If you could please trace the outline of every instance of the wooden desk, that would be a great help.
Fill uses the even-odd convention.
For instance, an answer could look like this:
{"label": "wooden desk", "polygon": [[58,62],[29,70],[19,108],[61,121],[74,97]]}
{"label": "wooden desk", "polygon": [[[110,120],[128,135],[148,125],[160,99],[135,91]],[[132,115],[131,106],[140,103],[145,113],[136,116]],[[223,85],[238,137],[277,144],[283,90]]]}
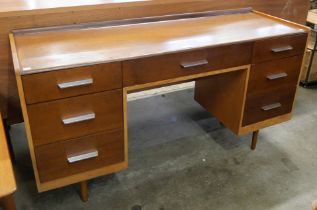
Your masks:
{"label": "wooden desk", "polygon": [[299,25],[247,9],[199,13],[89,24],[65,27],[58,27],[15,31],[10,37],[16,76],[30,149],[38,190],[41,192],[125,169],[128,164],[127,93],[188,81],[196,81],[195,90],[195,100],[204,107],[237,135],[254,132],[252,148],[255,148],[258,130],[290,119],[309,29]]}
{"label": "wooden desk", "polygon": [[307,13],[309,6],[309,0],[238,0],[227,0],[223,1],[215,0],[72,0],[68,1],[62,0],[0,0],[0,49],[0,109],[9,123],[22,122],[22,118],[20,106],[12,62],[8,37],[11,30],[39,27],[55,26],[102,21],[124,19],[137,18],[151,16],[158,16],[189,12],[197,12],[213,10],[219,10],[246,7],[252,7],[257,10],[263,12],[282,18],[304,24],[306,20]]}
{"label": "wooden desk", "polygon": [[[0,178],[0,207],[1,205],[1,201],[2,201],[4,209],[5,210],[13,210],[15,209],[15,205],[13,197],[13,194],[16,190],[16,184],[15,180],[11,161],[8,149],[4,128],[1,119],[0,124]],[[0,114],[0,119],[1,117],[1,112]]]}

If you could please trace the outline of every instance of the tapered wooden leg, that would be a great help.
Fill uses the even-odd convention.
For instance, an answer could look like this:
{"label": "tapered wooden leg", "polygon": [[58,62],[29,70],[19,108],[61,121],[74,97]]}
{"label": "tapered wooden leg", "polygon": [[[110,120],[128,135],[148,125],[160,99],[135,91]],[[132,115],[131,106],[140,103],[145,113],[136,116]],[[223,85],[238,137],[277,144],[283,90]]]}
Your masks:
{"label": "tapered wooden leg", "polygon": [[1,198],[2,199],[3,209],[6,210],[16,210],[16,208],[14,200],[12,193],[11,195],[9,195],[5,197]]}
{"label": "tapered wooden leg", "polygon": [[259,130],[255,131],[254,130],[252,137],[251,150],[255,150],[256,148],[257,142],[259,131]]}
{"label": "tapered wooden leg", "polygon": [[81,199],[83,202],[87,202],[88,200],[88,185],[87,181],[82,181],[84,182],[80,182],[80,195]]}

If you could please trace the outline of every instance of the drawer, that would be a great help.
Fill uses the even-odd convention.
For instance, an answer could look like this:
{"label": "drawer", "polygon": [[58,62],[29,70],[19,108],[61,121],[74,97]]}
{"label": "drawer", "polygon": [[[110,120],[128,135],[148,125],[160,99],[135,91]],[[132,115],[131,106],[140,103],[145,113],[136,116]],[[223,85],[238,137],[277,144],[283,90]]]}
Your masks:
{"label": "drawer", "polygon": [[76,174],[122,162],[124,161],[124,145],[123,130],[115,130],[117,131],[106,132],[71,140],[36,147],[35,152],[38,170],[41,182],[45,182],[69,176]]}
{"label": "drawer", "polygon": [[122,88],[122,72],[120,63],[111,63],[109,64],[105,64],[69,69],[26,75],[22,76],[22,79],[26,102],[27,104],[31,104],[41,102],[59,99],[63,98],[108,90]]}
{"label": "drawer", "polygon": [[274,88],[285,85],[297,85],[301,68],[303,56],[295,56],[293,57],[287,58],[256,64],[252,65],[250,73],[248,89],[248,93],[257,92]]}
{"label": "drawer", "polygon": [[123,82],[125,87],[134,85],[141,84],[175,78],[183,76],[188,76],[209,71],[250,64],[251,60],[252,43],[244,43],[242,44],[237,44],[193,51],[159,56],[134,60],[123,62]]}
{"label": "drawer", "polygon": [[123,127],[123,113],[122,90],[117,90],[113,91],[110,91],[64,99],[55,101],[29,105],[27,107],[33,142],[37,146],[63,140],[80,137],[86,135],[106,130],[121,128]]}
{"label": "drawer", "polygon": [[295,55],[300,55],[304,54],[307,38],[307,34],[302,34],[300,35],[296,35],[279,37],[275,38],[261,40],[255,42],[254,47],[253,54],[252,63],[256,63],[277,59],[294,56]]}
{"label": "drawer", "polygon": [[292,111],[293,103],[297,86],[293,85],[294,86],[284,86],[274,89],[254,94],[248,94],[247,97],[246,102],[243,122],[243,126],[263,121],[281,115],[289,113]]}

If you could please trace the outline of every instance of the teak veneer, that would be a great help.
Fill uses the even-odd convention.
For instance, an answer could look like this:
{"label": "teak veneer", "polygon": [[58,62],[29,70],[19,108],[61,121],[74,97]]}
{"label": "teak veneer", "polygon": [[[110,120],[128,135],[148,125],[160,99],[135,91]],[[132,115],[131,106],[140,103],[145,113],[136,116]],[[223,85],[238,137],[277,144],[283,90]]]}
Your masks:
{"label": "teak veneer", "polygon": [[251,149],[255,149],[258,135],[260,129],[289,120],[292,112],[305,48],[309,31],[306,27],[252,10],[247,8],[237,10],[215,11],[136,19],[59,27],[17,30],[10,35],[13,60],[32,161],[38,189],[40,192],[76,183],[81,183],[82,199],[88,200],[86,180],[122,170],[128,166],[127,93],[190,81],[195,81],[195,100],[237,135],[253,132]]}
{"label": "teak veneer", "polygon": [[[123,66],[129,60],[136,62],[136,58],[142,58],[187,51],[191,51],[191,56],[199,56],[191,50],[228,45],[234,48],[236,43],[250,42],[254,40],[259,40],[255,45],[254,59],[255,63],[260,55],[267,59],[267,54],[271,53],[271,48],[277,41],[279,46],[283,46],[285,42],[293,46],[293,50],[278,54],[277,58],[283,57],[298,53],[304,47],[298,48],[296,41],[299,37],[300,43],[305,45],[305,36],[301,36],[289,37],[286,35],[300,35],[305,33],[304,29],[294,25],[280,22],[270,18],[265,17],[259,14],[247,12],[250,10],[244,9],[242,13],[214,16],[214,12],[206,13],[201,13],[201,17],[195,18],[191,18],[191,14],[181,16],[180,19],[172,20],[165,19],[162,22],[158,17],[157,21],[149,22],[145,18],[143,23],[139,21],[135,23],[132,21],[121,26],[120,25],[107,27],[107,22],[103,28],[101,24],[96,27],[85,24],[81,27],[73,26],[58,28],[48,28],[33,30],[17,30],[14,32],[20,66],[20,74],[24,75],[29,74],[75,67],[120,61],[124,61]],[[217,49],[213,50],[214,62],[220,58],[220,54]],[[261,45],[269,46],[263,49],[263,55],[257,53],[258,49],[261,49]],[[203,57],[210,53],[201,51],[196,53]],[[229,63],[233,56],[228,54],[230,56]],[[224,46],[221,50],[227,50]],[[286,41],[291,38],[291,42]],[[274,37],[280,38],[269,39]]]}

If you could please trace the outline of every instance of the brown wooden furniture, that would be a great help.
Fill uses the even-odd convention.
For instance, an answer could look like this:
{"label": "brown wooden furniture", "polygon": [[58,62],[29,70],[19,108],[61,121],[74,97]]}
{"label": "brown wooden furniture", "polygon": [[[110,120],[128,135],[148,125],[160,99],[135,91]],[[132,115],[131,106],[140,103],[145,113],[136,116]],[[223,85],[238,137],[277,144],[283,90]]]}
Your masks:
{"label": "brown wooden furniture", "polygon": [[10,36],[14,66],[36,180],[39,192],[81,182],[83,200],[87,200],[87,180],[128,168],[127,93],[188,81],[196,81],[195,100],[204,107],[237,135],[253,132],[252,150],[256,145],[258,130],[291,119],[292,110],[309,29],[303,26],[245,8],[245,9],[186,14],[90,24],[14,31]]}
{"label": "brown wooden furniture", "polygon": [[14,29],[54,26],[112,20],[138,18],[142,17],[167,15],[181,13],[199,12],[203,11],[228,9],[246,7],[252,7],[257,10],[263,12],[282,18],[299,23],[304,24],[309,6],[309,0],[238,0],[227,0],[223,1],[215,0],[123,0],[78,0],[74,1],[56,0],[0,0],[0,74],[0,109],[9,123],[22,122],[22,117],[18,94],[11,57],[8,34]]}
{"label": "brown wooden furniture", "polygon": [[[16,184],[14,175],[11,161],[9,153],[8,148],[5,131],[1,120],[0,123],[0,178],[0,206],[3,206],[4,210],[14,210],[16,209],[14,200],[13,195],[13,194],[16,190]],[[0,119],[1,117],[1,112],[0,114]]]}
{"label": "brown wooden furniture", "polygon": [[311,85],[313,85],[317,83],[317,58],[316,60],[317,53],[316,55],[317,47],[317,32],[316,28],[317,22],[317,9],[313,9],[308,12],[307,21],[306,25],[307,25],[312,29],[311,32],[309,39],[308,46],[307,44],[306,57],[305,64],[303,68],[303,72],[301,78],[301,84],[303,87],[307,87]]}
{"label": "brown wooden furniture", "polygon": [[317,201],[314,201],[312,205],[312,210],[317,210]]}

